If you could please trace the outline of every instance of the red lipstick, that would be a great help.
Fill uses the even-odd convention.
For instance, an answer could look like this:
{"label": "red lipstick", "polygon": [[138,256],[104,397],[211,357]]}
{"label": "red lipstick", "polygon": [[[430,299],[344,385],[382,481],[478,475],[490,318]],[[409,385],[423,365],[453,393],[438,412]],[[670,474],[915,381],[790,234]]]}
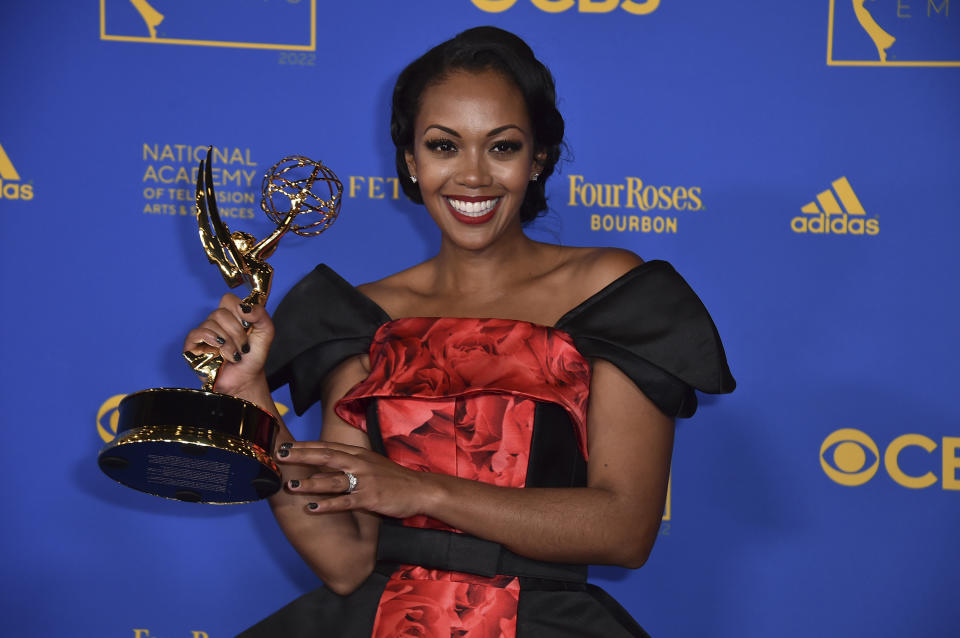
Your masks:
{"label": "red lipstick", "polygon": [[[444,199],[448,209],[456,220],[462,223],[471,225],[482,224],[492,219],[498,209],[501,202],[502,198],[498,197],[482,196],[445,196]],[[452,201],[467,204],[486,202],[494,202],[491,207],[484,213],[482,207],[475,211],[458,210],[452,203]]]}

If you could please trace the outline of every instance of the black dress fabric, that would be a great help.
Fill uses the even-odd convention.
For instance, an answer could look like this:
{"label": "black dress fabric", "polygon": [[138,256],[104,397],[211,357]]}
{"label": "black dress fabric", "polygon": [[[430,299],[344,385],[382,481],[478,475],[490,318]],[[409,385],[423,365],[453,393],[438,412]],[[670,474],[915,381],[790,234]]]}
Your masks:
{"label": "black dress fabric", "polygon": [[735,385],[717,329],[700,299],[670,264],[664,261],[649,261],[631,270],[565,314],[554,327],[571,334],[579,351],[589,358],[603,358],[616,365],[668,416],[689,418],[696,411],[697,403],[693,389],[715,394],[733,392]]}
{"label": "black dress fabric", "polygon": [[[248,637],[285,636],[371,636],[380,598],[394,565],[403,563],[486,576],[509,575],[519,578],[516,637],[648,636],[620,605],[600,589],[586,582],[586,566],[548,563],[517,556],[496,544],[464,534],[406,527],[386,518],[381,526],[377,569],[355,593],[342,597],[322,587],[308,593],[240,635]],[[714,393],[733,391],[734,384],[715,325],[697,296],[668,263],[653,260],[636,267],[564,315],[553,328],[569,333],[578,351],[587,358],[603,358],[620,367],[667,416],[688,417],[697,409],[694,389]],[[324,265],[320,265],[289,292],[273,315],[277,333],[266,367],[271,390],[289,382],[295,411],[300,415],[319,399],[322,380],[341,361],[369,350],[375,332],[392,320],[382,309]],[[574,487],[586,485],[586,464],[569,413],[555,403],[539,402],[536,407],[526,478],[526,487]],[[374,450],[384,453],[374,402],[367,407],[367,430]]]}

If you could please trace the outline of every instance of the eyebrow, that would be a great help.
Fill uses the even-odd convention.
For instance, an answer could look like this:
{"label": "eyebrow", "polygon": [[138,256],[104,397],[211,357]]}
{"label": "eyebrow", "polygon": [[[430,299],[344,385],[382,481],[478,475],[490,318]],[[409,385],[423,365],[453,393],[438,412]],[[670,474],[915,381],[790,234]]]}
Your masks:
{"label": "eyebrow", "polygon": [[[514,124],[508,124],[503,126],[495,128],[488,133],[486,137],[493,137],[502,133],[507,130],[512,129],[522,130],[520,127]],[[425,133],[432,128],[435,128],[448,134],[455,137],[461,138],[462,136],[456,131],[447,127],[437,124],[433,124],[428,126],[427,126],[423,133]]]}

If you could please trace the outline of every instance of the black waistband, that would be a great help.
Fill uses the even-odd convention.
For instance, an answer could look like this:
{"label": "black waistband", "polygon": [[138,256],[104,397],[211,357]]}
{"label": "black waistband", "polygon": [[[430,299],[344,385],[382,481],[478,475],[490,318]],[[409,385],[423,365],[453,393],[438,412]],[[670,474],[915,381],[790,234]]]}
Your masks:
{"label": "black waistband", "polygon": [[585,565],[575,565],[532,560],[513,553],[496,543],[477,538],[469,535],[438,530],[415,528],[384,522],[380,528],[377,558],[380,564],[412,564],[427,568],[469,573],[487,577],[502,575],[517,576],[527,580],[532,587],[536,581],[553,581],[582,585],[586,580],[587,569]]}

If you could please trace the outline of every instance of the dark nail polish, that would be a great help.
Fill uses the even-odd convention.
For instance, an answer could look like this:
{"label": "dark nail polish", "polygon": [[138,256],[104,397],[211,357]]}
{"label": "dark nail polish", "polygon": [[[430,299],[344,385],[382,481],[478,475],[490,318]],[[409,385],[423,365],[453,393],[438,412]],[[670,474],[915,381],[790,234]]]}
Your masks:
{"label": "dark nail polish", "polygon": [[282,458],[289,456],[289,450],[281,448],[278,452],[278,456]]}
{"label": "dark nail polish", "polygon": [[216,338],[217,343],[221,345],[225,344],[225,339],[217,335]]}
{"label": "dark nail polish", "polygon": [[288,449],[292,448],[293,444],[292,442],[285,442],[280,444],[280,449]]}
{"label": "dark nail polish", "polygon": [[241,348],[242,354],[246,354],[250,352],[250,347],[248,343],[244,343]]}
{"label": "dark nail polish", "polygon": [[235,352],[233,356],[234,361],[237,362],[241,361],[241,356],[239,352]]}
{"label": "dark nail polish", "polygon": [[240,307],[243,313],[250,313],[252,310],[252,306],[248,304],[241,304]]}
{"label": "dark nail polish", "polygon": [[289,482],[289,484],[290,488],[294,488],[295,489],[300,487],[300,481],[295,479]]}
{"label": "dark nail polish", "polygon": [[252,324],[249,322],[245,320],[241,320],[241,324],[244,329],[245,329],[249,328]]}
{"label": "dark nail polish", "polygon": [[312,503],[308,503],[307,507],[311,510],[315,510],[318,508],[318,504],[314,502],[310,502]]}

